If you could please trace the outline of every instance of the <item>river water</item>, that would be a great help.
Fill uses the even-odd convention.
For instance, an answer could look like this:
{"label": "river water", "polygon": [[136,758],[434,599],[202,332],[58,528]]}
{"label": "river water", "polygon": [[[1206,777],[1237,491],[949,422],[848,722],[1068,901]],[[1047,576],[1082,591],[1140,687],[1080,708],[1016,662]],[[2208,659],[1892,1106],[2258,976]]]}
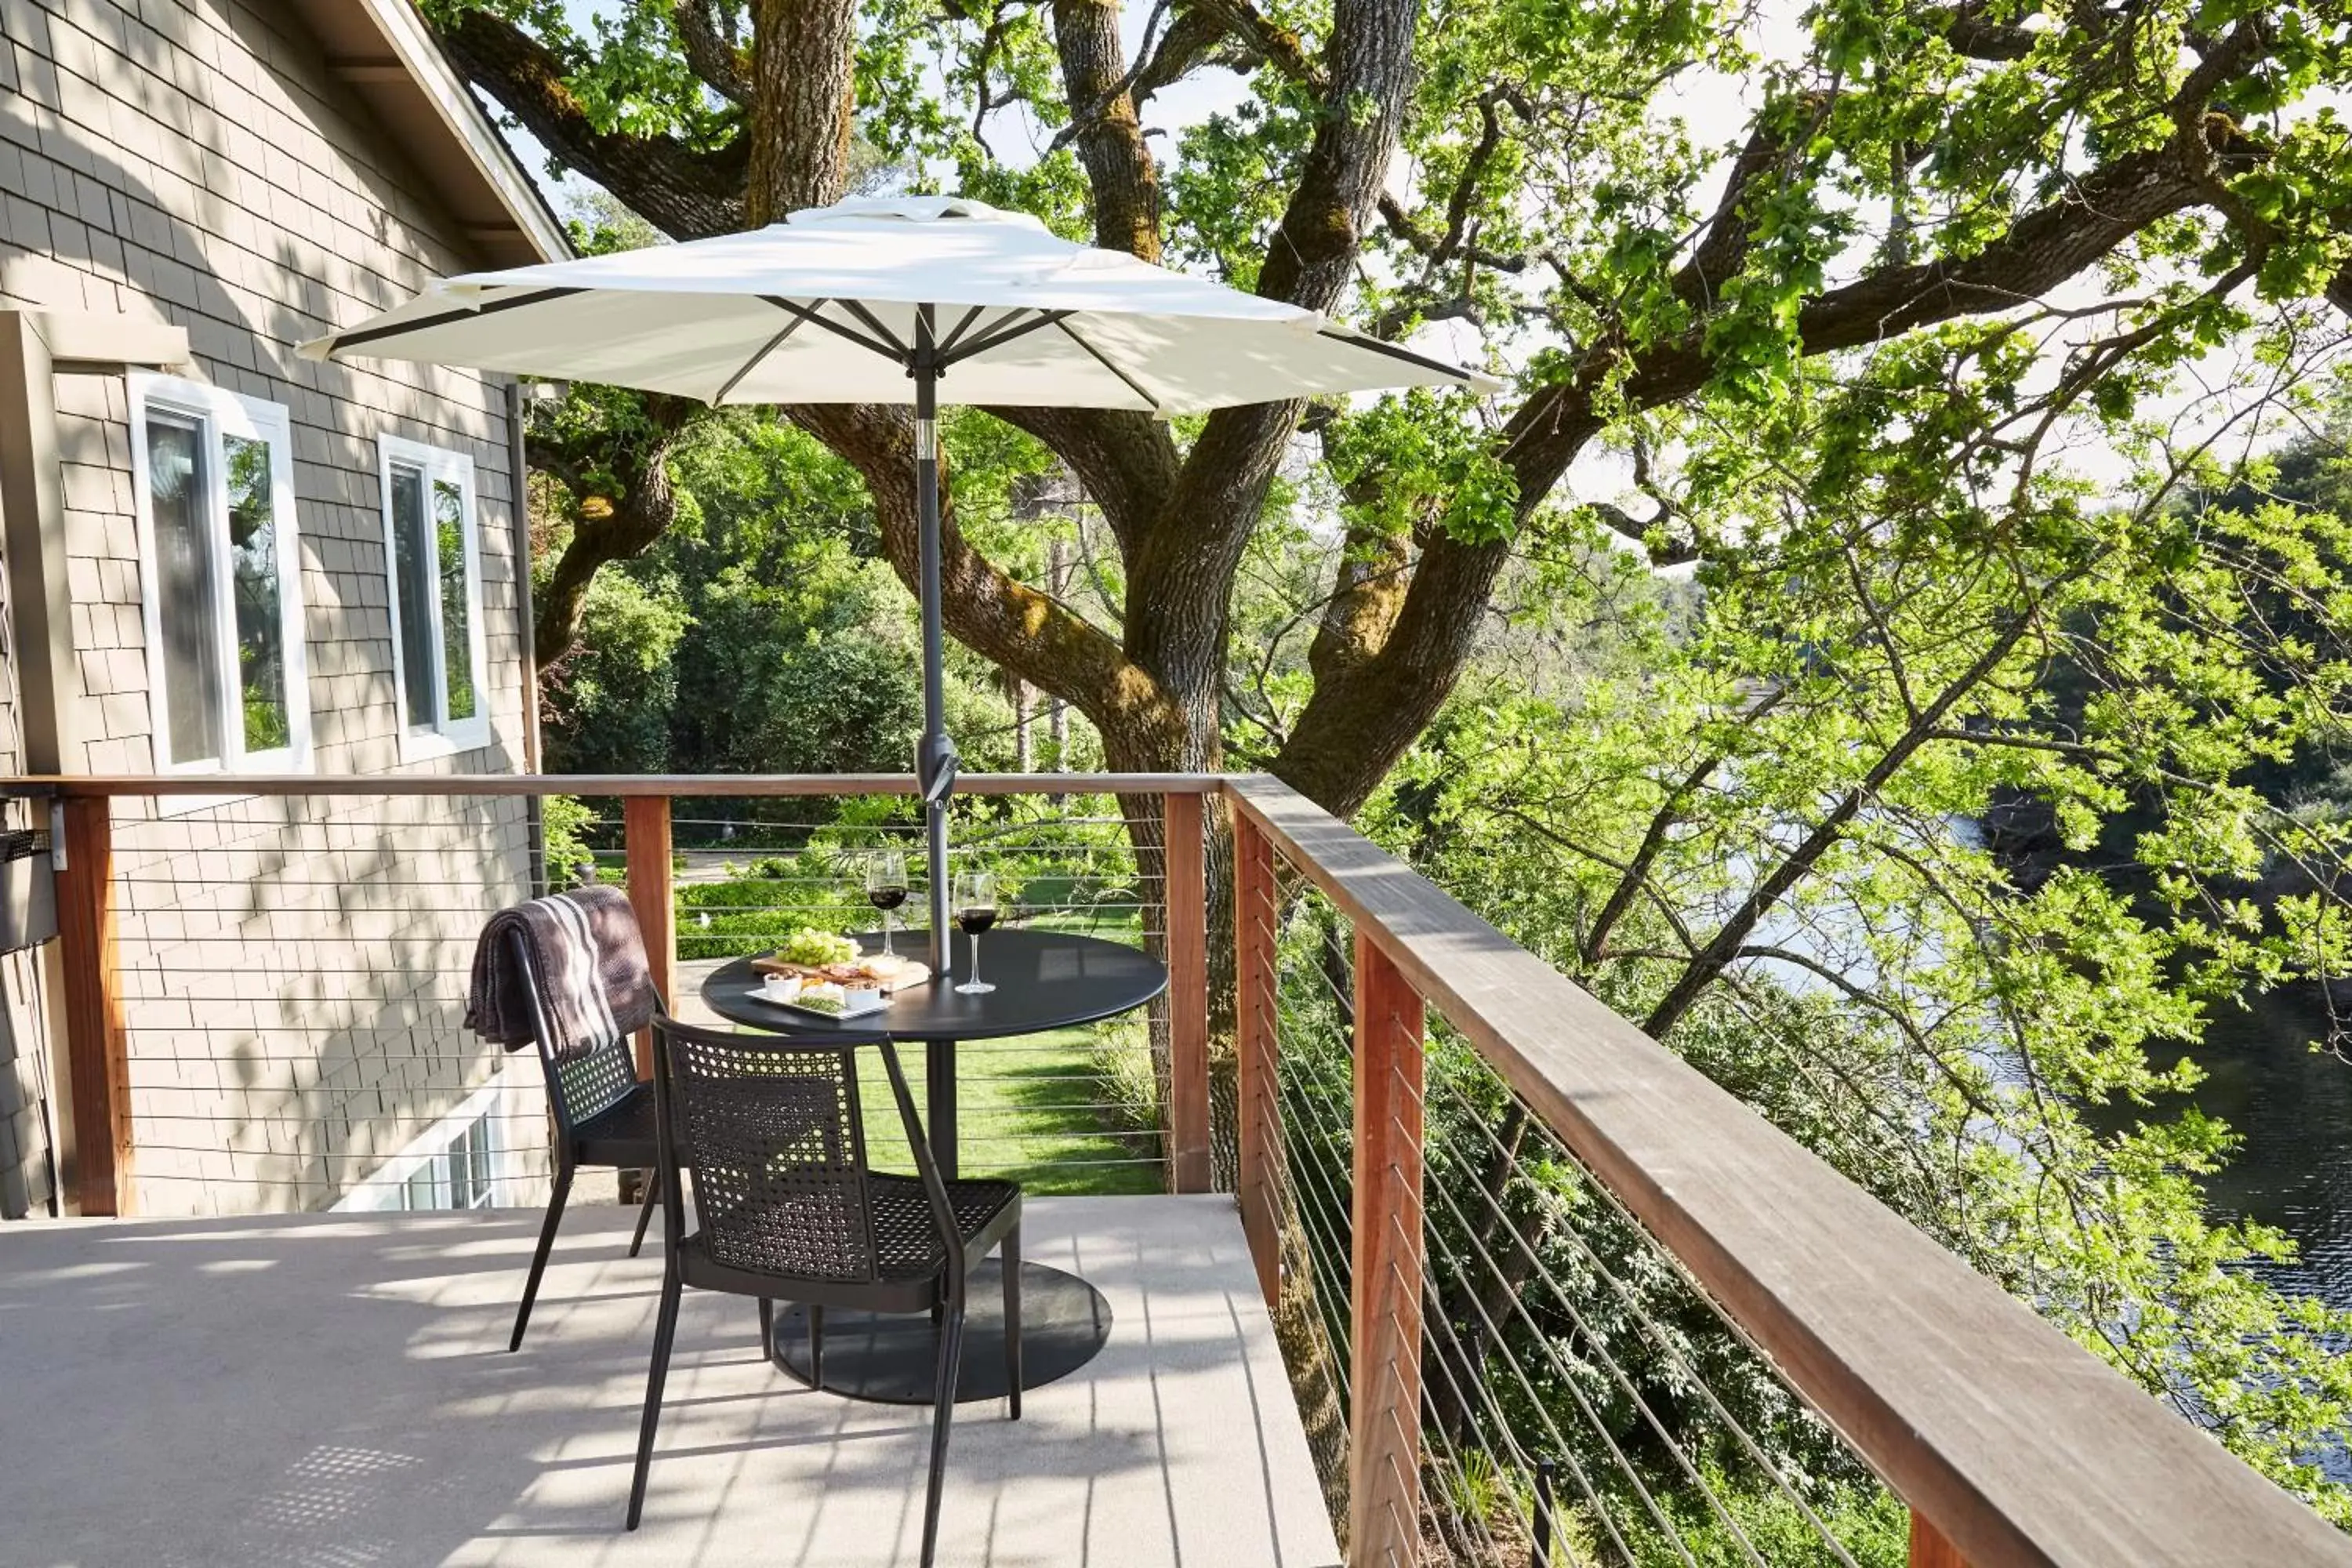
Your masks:
{"label": "river water", "polygon": [[2226,1122],[2244,1142],[2230,1164],[2206,1183],[2210,1202],[2217,1216],[2249,1219],[2275,1226],[2297,1241],[2301,1255],[2295,1263],[2266,1270],[2277,1284],[2295,1293],[2317,1296],[2336,1308],[2352,1309],[2352,1064],[2309,1047],[2328,1027],[2324,1005],[2305,991],[2262,997],[2249,1009],[2226,1009],[2214,1017],[2204,1040],[2189,1053],[2210,1075],[2190,1097],[2202,1110]]}

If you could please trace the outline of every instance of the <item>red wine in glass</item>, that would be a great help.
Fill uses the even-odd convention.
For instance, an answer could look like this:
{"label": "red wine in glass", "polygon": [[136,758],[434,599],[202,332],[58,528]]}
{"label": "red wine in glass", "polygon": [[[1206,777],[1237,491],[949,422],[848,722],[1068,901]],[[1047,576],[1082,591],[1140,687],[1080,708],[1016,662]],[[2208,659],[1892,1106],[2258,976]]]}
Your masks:
{"label": "red wine in glass", "polygon": [[908,891],[904,855],[897,850],[882,850],[871,855],[866,865],[866,894],[870,903],[883,915],[883,955],[894,956],[890,912],[905,903]]}
{"label": "red wine in glass", "polygon": [[961,873],[955,879],[952,902],[956,921],[971,941],[972,954],[971,975],[954,988],[960,994],[971,994],[991,993],[996,988],[980,978],[978,958],[978,936],[993,926],[999,914],[992,875],[983,872]]}

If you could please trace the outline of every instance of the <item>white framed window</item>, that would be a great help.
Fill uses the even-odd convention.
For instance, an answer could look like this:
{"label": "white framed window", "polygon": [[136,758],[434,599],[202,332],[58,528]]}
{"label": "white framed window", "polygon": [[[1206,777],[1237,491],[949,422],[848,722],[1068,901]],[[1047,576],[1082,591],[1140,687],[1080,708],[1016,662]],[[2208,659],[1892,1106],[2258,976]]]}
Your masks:
{"label": "white framed window", "polygon": [[299,771],[310,765],[310,731],[290,426],[287,408],[200,384],[143,374],[129,377],[133,468],[155,762],[158,771],[174,773]]}
{"label": "white framed window", "polygon": [[331,1206],[340,1213],[507,1207],[544,1200],[548,1179],[544,1141],[539,1134],[545,1125],[544,1104],[534,1079],[516,1080],[499,1063],[484,1083],[352,1186]]}
{"label": "white framed window", "polygon": [[470,457],[388,435],[379,438],[396,694],[404,760],[474,748],[488,743],[484,623],[474,468]]}
{"label": "white framed window", "polygon": [[401,1184],[398,1207],[410,1211],[494,1207],[495,1160],[490,1113],[486,1112],[447,1140],[446,1146],[418,1161]]}

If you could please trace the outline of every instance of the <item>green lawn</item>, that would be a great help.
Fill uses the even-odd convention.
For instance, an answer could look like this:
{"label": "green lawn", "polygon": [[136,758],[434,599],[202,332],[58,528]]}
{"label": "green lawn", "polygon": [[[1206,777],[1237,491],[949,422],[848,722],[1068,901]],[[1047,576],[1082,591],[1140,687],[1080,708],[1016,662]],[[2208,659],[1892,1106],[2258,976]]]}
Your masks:
{"label": "green lawn", "polygon": [[[1063,1195],[1139,1194],[1165,1191],[1165,1169],[1156,1123],[1146,1032],[1140,1014],[1109,1023],[1011,1039],[966,1042],[958,1047],[959,1136],[961,1173],[1016,1179],[1031,1194]],[[724,879],[677,886],[677,955],[684,961],[708,960],[770,951],[802,924],[839,931],[869,927],[875,917],[851,879],[822,856],[745,848],[741,865]],[[1054,864],[1049,850],[1006,865],[1019,891],[1022,926],[1077,931],[1140,946],[1140,920],[1123,876],[1097,876]],[[878,1169],[912,1170],[879,1052],[860,1052],[861,1088],[871,1159]],[[924,1047],[907,1044],[899,1055],[919,1112],[923,1108]],[[620,866],[601,867],[608,881],[623,882]]]}
{"label": "green lawn", "polygon": [[[960,1137],[962,1173],[1014,1179],[1031,1194],[1087,1195],[1155,1194],[1165,1190],[1160,1139],[1149,1130],[1148,1109],[1117,1089],[1121,1082],[1150,1082],[1143,1032],[1133,1026],[1107,1030],[1081,1027],[1016,1039],[965,1043],[958,1047]],[[863,1052],[860,1079],[871,1160],[878,1169],[911,1171],[912,1167],[879,1052]],[[919,1114],[923,1107],[924,1047],[899,1047],[901,1063]]]}

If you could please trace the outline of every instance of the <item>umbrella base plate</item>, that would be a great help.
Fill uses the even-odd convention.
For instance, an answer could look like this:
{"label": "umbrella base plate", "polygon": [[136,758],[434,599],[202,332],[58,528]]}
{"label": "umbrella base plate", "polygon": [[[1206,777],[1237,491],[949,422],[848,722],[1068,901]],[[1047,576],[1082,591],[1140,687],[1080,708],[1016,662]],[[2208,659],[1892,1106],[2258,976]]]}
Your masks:
{"label": "umbrella base plate", "polygon": [[[834,1309],[825,1313],[822,1388],[843,1396],[877,1403],[930,1405],[934,1400],[939,1335],[928,1314],[884,1315]],[[1024,1263],[1022,1274],[1023,1387],[1035,1388],[1065,1377],[1094,1358],[1108,1342],[1113,1320],[1109,1304],[1092,1286],[1073,1274],[1034,1263]],[[971,1276],[964,1343],[956,1395],[958,1405],[1002,1398],[1009,1392],[1003,1356],[1001,1262],[991,1258]],[[804,1384],[810,1382],[807,1309],[778,1303],[771,1356],[778,1366]]]}

